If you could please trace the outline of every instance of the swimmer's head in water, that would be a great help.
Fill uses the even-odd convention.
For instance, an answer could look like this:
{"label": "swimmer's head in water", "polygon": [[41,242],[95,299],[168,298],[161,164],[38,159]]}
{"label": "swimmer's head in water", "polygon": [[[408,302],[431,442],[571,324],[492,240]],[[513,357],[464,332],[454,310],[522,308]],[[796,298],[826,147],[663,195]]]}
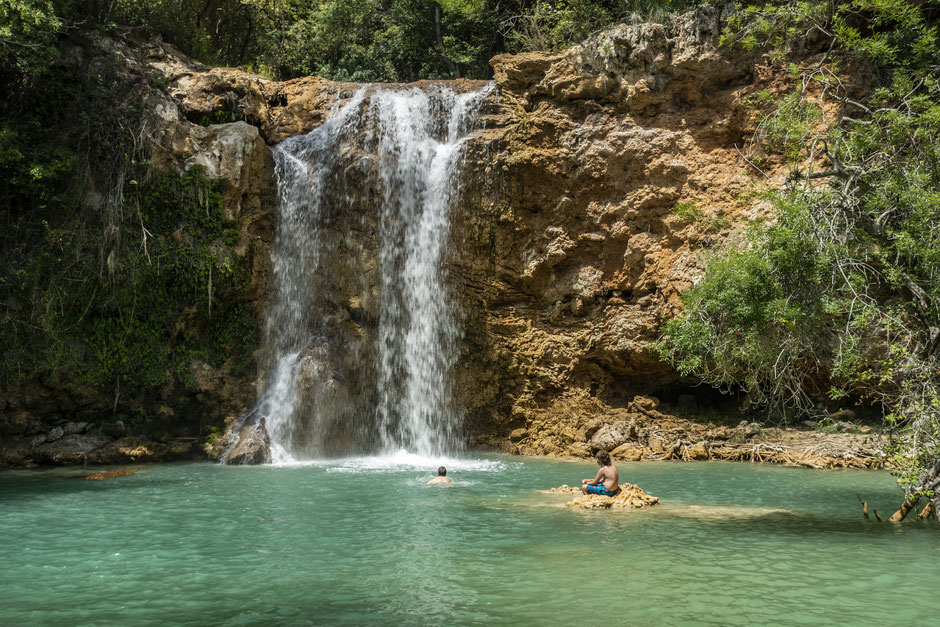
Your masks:
{"label": "swimmer's head in water", "polygon": [[440,466],[438,470],[438,476],[446,476],[446,469],[444,466]]}
{"label": "swimmer's head in water", "polygon": [[611,460],[608,452],[604,450],[601,450],[596,453],[596,458],[598,462],[601,466],[607,466],[611,464]]}

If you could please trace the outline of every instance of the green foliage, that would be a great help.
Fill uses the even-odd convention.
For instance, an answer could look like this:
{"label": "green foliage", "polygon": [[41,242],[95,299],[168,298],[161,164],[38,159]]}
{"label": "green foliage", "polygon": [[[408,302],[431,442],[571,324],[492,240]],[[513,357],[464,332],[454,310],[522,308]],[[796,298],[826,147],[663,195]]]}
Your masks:
{"label": "green foliage", "polygon": [[198,123],[202,126],[207,126],[219,124],[226,124],[244,120],[244,116],[236,112],[225,110],[218,110],[207,115],[203,115]]}
{"label": "green foliage", "polygon": [[0,4],[0,67],[14,68],[25,74],[42,73],[57,56],[55,44],[62,22],[56,14],[52,3],[48,0],[3,0]]}
{"label": "green foliage", "polygon": [[680,220],[686,223],[696,223],[704,217],[704,213],[697,203],[693,201],[683,202],[676,204],[672,211]]}
{"label": "green foliage", "polygon": [[[19,274],[18,290],[38,304],[11,321],[13,328],[30,325],[42,331],[13,337],[15,344],[5,374],[7,380],[53,374],[69,377],[64,383],[73,389],[111,385],[118,379],[122,390],[134,391],[154,390],[176,379],[191,389],[195,384],[189,369],[194,358],[218,367],[234,353],[241,373],[250,370],[250,353],[255,341],[254,318],[246,304],[227,304],[225,297],[242,288],[245,279],[229,258],[218,253],[223,234],[221,196],[195,167],[184,175],[159,177],[144,185],[129,186],[125,199],[129,219],[112,226],[131,244],[113,248],[101,273],[87,274],[87,266],[67,283],[54,277],[63,257],[88,258],[98,257],[97,241],[84,240],[69,229],[47,230],[45,241],[32,243],[33,259]],[[210,274],[214,291],[209,296]]]}
{"label": "green foliage", "polygon": [[930,3],[922,5],[905,0],[850,0],[846,2],[833,2],[789,1],[781,2],[744,0],[738,4],[739,11],[729,18],[720,40],[726,45],[739,45],[747,50],[767,48],[775,59],[784,59],[790,49],[811,37],[820,35],[836,42],[843,53],[863,56],[881,66],[902,66],[925,69],[935,62],[937,46],[937,28],[927,17]]}
{"label": "green foliage", "polygon": [[809,375],[801,367],[812,356],[828,327],[824,311],[828,303],[824,251],[815,250],[807,231],[813,226],[805,207],[793,203],[781,204],[780,220],[772,228],[761,225],[751,226],[748,247],[728,249],[710,259],[706,275],[684,298],[684,314],[666,323],[664,330],[665,341],[658,344],[657,349],[663,358],[673,361],[682,375],[697,374],[718,387],[742,386],[757,400],[768,402],[779,400],[793,401],[792,395],[778,400],[772,395],[786,366],[797,370],[792,376],[803,377]]}
{"label": "green foliage", "polygon": [[760,129],[767,143],[767,149],[783,154],[790,162],[797,162],[806,148],[806,139],[813,134],[823,118],[821,106],[802,98],[800,93],[795,92],[788,95],[778,102],[773,112],[762,121]]}
{"label": "green foliage", "polygon": [[647,21],[663,21],[668,14],[683,10],[700,2],[677,0],[536,0],[531,2],[510,3],[502,15],[501,31],[506,40],[508,51],[555,50],[567,47],[580,42],[599,30],[630,19],[641,19]]}
{"label": "green foliage", "polygon": [[148,25],[195,58],[214,64],[246,65],[254,70],[280,78],[314,74],[335,80],[370,82],[462,77],[485,78],[490,75],[489,59],[496,53],[538,49],[553,50],[577,43],[599,29],[613,25],[635,14],[663,19],[665,15],[697,3],[693,0],[294,0],[287,2],[264,0],[117,0],[109,17],[119,23]]}
{"label": "green foliage", "polygon": [[729,229],[732,225],[732,221],[722,216],[706,216],[704,210],[694,201],[677,203],[673,208],[672,213],[677,216],[682,223],[687,224],[697,224],[703,231],[712,232]]}

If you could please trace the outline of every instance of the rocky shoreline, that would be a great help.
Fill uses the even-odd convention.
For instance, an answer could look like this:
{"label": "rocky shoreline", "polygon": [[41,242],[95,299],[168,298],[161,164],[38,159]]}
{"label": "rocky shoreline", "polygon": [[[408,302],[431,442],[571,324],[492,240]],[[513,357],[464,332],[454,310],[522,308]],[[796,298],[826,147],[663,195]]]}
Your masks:
{"label": "rocky shoreline", "polygon": [[[637,395],[625,411],[598,418],[573,417],[570,423],[578,426],[569,443],[561,446],[554,431],[541,432],[538,425],[513,431],[508,438],[476,438],[473,448],[523,455],[569,459],[590,459],[600,449],[608,450],[616,462],[680,460],[685,461],[719,460],[770,463],[819,469],[849,468],[880,469],[888,465],[876,432],[848,421],[831,422],[828,431],[809,421],[796,427],[767,427],[756,422],[740,421],[737,426],[715,425],[704,420],[681,417],[653,397]],[[71,465],[111,465],[188,460],[217,461],[224,447],[219,446],[221,438],[186,437],[154,439],[131,433],[121,420],[97,425],[87,422],[67,422],[51,426],[41,422],[22,423],[16,432],[0,438],[0,469]],[[270,462],[263,422],[248,429],[230,463],[259,464]]]}
{"label": "rocky shoreline", "polygon": [[887,465],[878,434],[869,427],[842,420],[828,422],[828,428],[813,421],[807,421],[795,427],[766,426],[744,420],[733,426],[711,424],[707,420],[681,417],[670,408],[663,407],[655,397],[637,396],[625,410],[603,418],[572,419],[573,430],[561,437],[552,429],[539,424],[513,431],[507,439],[489,438],[482,442],[497,450],[515,454],[545,456],[572,459],[590,459],[597,450],[608,450],[614,460],[622,462],[676,460],[692,461],[719,460],[773,463],[818,469],[837,468],[881,469]]}
{"label": "rocky shoreline", "polygon": [[129,433],[122,421],[97,424],[86,422],[68,422],[52,426],[39,421],[19,424],[15,433],[10,433],[0,439],[0,468],[24,468],[41,466],[102,465],[208,459],[199,437],[167,438],[161,441]]}

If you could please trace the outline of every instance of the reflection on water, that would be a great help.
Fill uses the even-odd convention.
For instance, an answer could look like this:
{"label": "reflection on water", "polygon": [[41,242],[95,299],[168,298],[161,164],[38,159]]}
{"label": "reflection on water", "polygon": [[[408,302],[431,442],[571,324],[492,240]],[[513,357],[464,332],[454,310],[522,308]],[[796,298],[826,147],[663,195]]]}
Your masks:
{"label": "reflection on water", "polygon": [[[935,559],[940,552],[940,531],[935,524],[880,525],[861,519],[856,492],[886,512],[898,498],[891,476],[870,472],[817,472],[743,464],[699,463],[626,464],[620,475],[662,499],[659,506],[632,512],[564,510],[565,495],[540,495],[535,491],[593,476],[594,465],[492,456],[439,460],[393,454],[386,457],[322,461],[282,467],[222,467],[214,465],[168,465],[102,482],[64,480],[67,470],[0,473],[0,563],[0,624],[70,623],[429,624],[583,622],[587,612],[615,624],[830,624],[928,620],[940,578]],[[443,462],[456,483],[450,490],[423,485]],[[601,606],[586,602],[603,580],[615,588]]]}

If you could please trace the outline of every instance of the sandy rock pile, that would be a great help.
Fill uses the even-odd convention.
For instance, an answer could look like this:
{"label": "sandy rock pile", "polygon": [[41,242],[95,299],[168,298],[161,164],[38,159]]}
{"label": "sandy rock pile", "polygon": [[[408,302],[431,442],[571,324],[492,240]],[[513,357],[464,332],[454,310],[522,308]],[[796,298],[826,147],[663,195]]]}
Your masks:
{"label": "sandy rock pile", "polygon": [[574,494],[578,496],[565,504],[565,508],[596,509],[637,509],[658,504],[660,498],[646,494],[638,485],[623,482],[620,486],[620,491],[616,496],[612,497],[597,495],[583,495],[579,488],[564,485],[548,490],[540,491],[540,493],[551,494]]}

